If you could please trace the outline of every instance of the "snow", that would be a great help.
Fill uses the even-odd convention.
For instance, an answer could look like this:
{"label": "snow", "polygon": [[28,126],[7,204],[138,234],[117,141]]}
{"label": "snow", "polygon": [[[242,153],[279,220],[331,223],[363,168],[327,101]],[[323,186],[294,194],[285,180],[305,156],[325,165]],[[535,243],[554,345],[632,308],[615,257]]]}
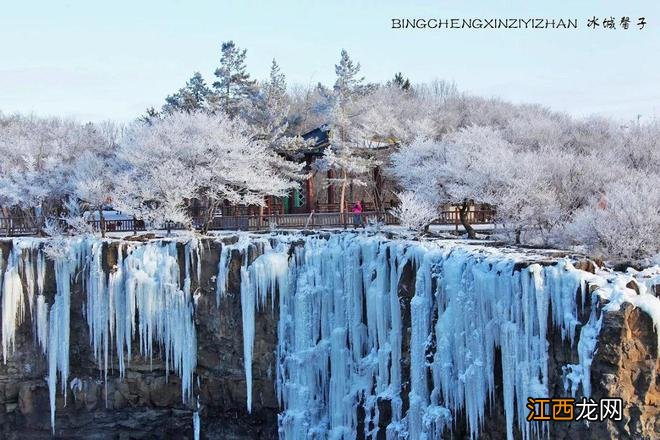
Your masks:
{"label": "snow", "polygon": [[[478,438],[495,395],[496,349],[502,354],[502,396],[508,439],[519,429],[524,439],[548,436],[548,425],[526,422],[526,398],[548,396],[548,332],[558,332],[578,353],[578,364],[563,366],[565,392],[590,396],[590,369],[602,324],[602,313],[616,310],[627,302],[650,315],[657,331],[660,320],[660,301],[650,291],[660,278],[660,267],[622,273],[599,267],[594,275],[575,268],[570,258],[557,258],[541,251],[525,252],[455,240],[413,241],[347,232],[316,235],[239,234],[238,241],[225,245],[223,235],[216,284],[216,304],[220,308],[226,295],[240,295],[247,411],[253,410],[252,364],[259,313],[278,313],[277,336],[276,390],[281,408],[277,423],[281,439],[379,437],[382,404],[391,403],[391,419],[384,429],[387,438],[428,439],[455,428],[457,414],[462,413],[471,438]],[[200,294],[192,290],[200,284],[202,247],[194,236],[140,243],[119,242],[115,267],[103,267],[103,248],[109,241],[87,236],[50,241],[38,239],[15,239],[0,275],[2,290],[2,339],[4,363],[13,353],[17,327],[29,316],[33,322],[34,337],[48,358],[48,383],[53,431],[58,380],[65,403],[69,380],[70,305],[72,283],[81,282],[90,345],[106,384],[115,357],[121,379],[133,357],[132,340],[138,339],[140,355],[151,360],[158,349],[163,354],[166,378],[171,370],[181,378],[183,405],[193,400],[193,381],[197,358],[197,338],[194,321],[195,305]],[[53,302],[48,305],[49,292],[44,291],[46,256],[54,261],[56,287]],[[228,292],[228,273],[233,259],[240,264],[240,292]],[[194,436],[200,436],[199,398],[193,416]],[[587,322],[580,320],[586,309],[589,294],[592,304]],[[414,281],[414,290],[401,283],[403,275]]]}

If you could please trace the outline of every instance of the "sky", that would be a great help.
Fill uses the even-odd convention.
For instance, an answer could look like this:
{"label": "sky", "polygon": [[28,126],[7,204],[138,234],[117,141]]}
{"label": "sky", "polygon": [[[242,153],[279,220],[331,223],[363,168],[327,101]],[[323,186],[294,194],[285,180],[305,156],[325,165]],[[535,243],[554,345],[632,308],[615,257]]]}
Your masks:
{"label": "sky", "polygon": [[[400,70],[415,83],[439,79],[454,81],[461,91],[518,102],[537,103],[581,117],[596,114],[626,120],[640,118],[647,120],[660,117],[660,3],[656,0],[534,0],[430,0],[414,1],[364,0],[302,1],[224,1],[170,0],[58,1],[3,0],[0,10],[0,112],[73,117],[81,121],[117,120],[126,122],[142,114],[147,107],[162,105],[165,96],[181,88],[194,71],[200,71],[210,84],[220,58],[220,43],[231,39],[248,51],[248,71],[257,79],[266,78],[272,58],[278,61],[290,85],[331,84],[341,48],[362,64],[362,72],[370,82],[386,81]],[[547,30],[391,29],[391,18],[518,18],[579,19],[579,30]],[[633,23],[645,16],[646,29],[588,29],[585,22],[593,16],[619,18],[628,15]]]}

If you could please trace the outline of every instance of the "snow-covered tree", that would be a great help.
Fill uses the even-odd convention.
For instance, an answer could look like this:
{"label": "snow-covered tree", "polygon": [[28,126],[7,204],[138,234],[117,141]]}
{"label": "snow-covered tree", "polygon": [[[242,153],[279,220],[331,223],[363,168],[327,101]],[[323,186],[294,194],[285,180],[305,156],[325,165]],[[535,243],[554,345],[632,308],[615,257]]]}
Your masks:
{"label": "snow-covered tree", "polygon": [[0,202],[5,216],[16,210],[34,220],[45,214],[57,211],[64,200],[71,194],[75,181],[72,177],[77,161],[86,153],[93,155],[110,154],[114,144],[108,144],[104,126],[89,124],[81,124],[71,121],[53,118],[22,117],[23,116],[0,117],[0,154],[4,158],[0,163]]}
{"label": "snow-covered tree", "polygon": [[361,112],[358,100],[367,90],[363,77],[359,76],[360,64],[352,61],[345,50],[342,50],[339,63],[335,67],[337,78],[331,93],[323,91],[329,104],[327,108],[326,119],[331,128],[330,135],[330,144],[324,153],[323,162],[327,167],[337,169],[339,174],[336,178],[330,179],[330,183],[340,185],[340,213],[347,210],[346,203],[347,189],[352,189],[353,185],[366,185],[363,175],[378,163],[364,151],[371,148],[356,116]]}
{"label": "snow-covered tree", "polygon": [[273,59],[268,81],[261,82],[259,90],[253,101],[253,105],[245,118],[251,127],[256,138],[265,143],[275,151],[286,152],[291,150],[291,146],[295,145],[294,136],[287,136],[289,104],[289,99],[287,92],[286,78],[276,61]]}
{"label": "snow-covered tree", "polygon": [[438,208],[429,201],[429,199],[420,194],[410,191],[405,191],[396,195],[399,200],[399,204],[391,210],[391,214],[398,219],[401,226],[414,231],[425,231],[433,221],[438,218]]}
{"label": "snow-covered tree", "polygon": [[105,236],[106,228],[104,213],[104,206],[111,204],[115,177],[116,173],[116,163],[113,156],[107,155],[103,157],[93,154],[87,151],[82,154],[76,161],[73,169],[71,195],[84,204],[87,209],[98,212],[100,224],[100,229],[103,237]]}
{"label": "snow-covered tree", "polygon": [[567,226],[563,239],[569,244],[582,244],[594,255],[607,259],[649,260],[658,254],[660,247],[660,213],[658,208],[660,204],[660,179],[658,174],[648,174],[644,172],[630,172],[606,185],[601,197],[592,199],[590,204],[579,209]]}
{"label": "snow-covered tree", "polygon": [[233,204],[263,205],[266,195],[283,196],[298,185],[292,177],[301,168],[281,158],[264,144],[251,138],[249,127],[239,119],[230,119],[226,114],[186,113],[177,112],[169,115],[151,125],[137,124],[131,130],[120,151],[126,170],[125,176],[119,180],[116,197],[123,209],[137,217],[161,224],[168,222],[191,223],[187,208],[190,200],[195,197],[210,200],[210,206],[206,222],[210,221],[212,212],[219,203],[226,200]]}

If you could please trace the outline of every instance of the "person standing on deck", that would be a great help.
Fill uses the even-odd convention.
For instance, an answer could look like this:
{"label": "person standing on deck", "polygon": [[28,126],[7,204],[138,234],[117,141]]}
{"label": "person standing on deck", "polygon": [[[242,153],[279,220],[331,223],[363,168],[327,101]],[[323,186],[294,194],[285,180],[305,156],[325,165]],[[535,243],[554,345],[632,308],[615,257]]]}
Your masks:
{"label": "person standing on deck", "polygon": [[358,226],[362,226],[362,217],[361,215],[363,210],[362,203],[362,202],[358,200],[354,205],[352,209],[353,214],[353,218],[354,228],[357,228]]}

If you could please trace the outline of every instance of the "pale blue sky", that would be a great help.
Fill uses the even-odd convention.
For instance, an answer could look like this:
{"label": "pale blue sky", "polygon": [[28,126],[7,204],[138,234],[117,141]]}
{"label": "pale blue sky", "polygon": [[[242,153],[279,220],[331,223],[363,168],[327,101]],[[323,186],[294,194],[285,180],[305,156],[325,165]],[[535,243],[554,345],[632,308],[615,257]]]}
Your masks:
{"label": "pale blue sky", "polygon": [[[165,96],[181,87],[196,69],[211,83],[213,70],[218,64],[220,42],[232,39],[248,50],[248,68],[254,77],[265,78],[272,57],[278,60],[290,83],[306,84],[331,81],[340,50],[345,47],[362,65],[365,76],[372,81],[384,81],[400,70],[416,82],[437,78],[455,81],[461,90],[521,102],[537,102],[579,116],[596,113],[623,119],[660,117],[660,3],[656,0],[619,1],[611,0],[510,0],[328,1],[244,1],[123,0],[105,1],[59,0],[55,1],[3,0],[0,16],[0,110],[4,112],[32,112],[42,115],[67,115],[83,120],[119,119],[130,120],[152,105],[160,106]],[[394,17],[461,18],[508,17],[579,18],[580,30],[391,30],[390,19]],[[592,16],[647,17],[646,30],[586,30],[586,19]]]}

